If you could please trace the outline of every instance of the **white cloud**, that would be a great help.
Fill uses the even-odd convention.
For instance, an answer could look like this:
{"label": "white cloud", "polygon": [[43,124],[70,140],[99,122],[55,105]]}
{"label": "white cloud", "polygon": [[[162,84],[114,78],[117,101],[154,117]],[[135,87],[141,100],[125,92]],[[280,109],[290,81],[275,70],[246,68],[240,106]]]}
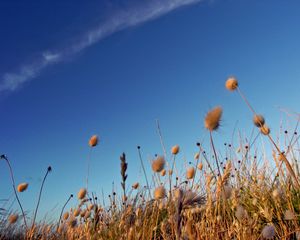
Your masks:
{"label": "white cloud", "polygon": [[10,73],[4,73],[0,82],[0,91],[13,91],[25,83],[35,78],[47,67],[52,64],[63,61],[67,57],[71,56],[98,42],[104,38],[118,31],[150,21],[183,6],[200,2],[201,0],[152,0],[138,7],[134,7],[116,13],[105,22],[100,23],[98,27],[89,31],[84,35],[74,44],[59,51],[52,52],[47,50],[43,52],[41,57],[33,63],[24,64],[18,71]]}

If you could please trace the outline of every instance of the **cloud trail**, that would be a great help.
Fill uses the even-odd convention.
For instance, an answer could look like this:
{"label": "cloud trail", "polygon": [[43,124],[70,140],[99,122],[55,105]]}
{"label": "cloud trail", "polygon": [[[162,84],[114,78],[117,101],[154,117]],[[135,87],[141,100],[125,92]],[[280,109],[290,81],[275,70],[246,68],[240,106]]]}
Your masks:
{"label": "cloud trail", "polygon": [[38,76],[46,68],[51,65],[56,64],[71,56],[75,55],[92,45],[113,34],[124,29],[142,24],[148,21],[153,20],[172,11],[181,7],[201,2],[203,0],[152,0],[138,7],[134,7],[121,11],[116,12],[113,16],[104,22],[100,23],[97,27],[87,32],[72,45],[56,51],[45,50],[34,62],[23,64],[16,72],[4,73],[1,78],[0,85],[0,92],[5,91],[13,91],[15,90],[25,83],[30,81]]}

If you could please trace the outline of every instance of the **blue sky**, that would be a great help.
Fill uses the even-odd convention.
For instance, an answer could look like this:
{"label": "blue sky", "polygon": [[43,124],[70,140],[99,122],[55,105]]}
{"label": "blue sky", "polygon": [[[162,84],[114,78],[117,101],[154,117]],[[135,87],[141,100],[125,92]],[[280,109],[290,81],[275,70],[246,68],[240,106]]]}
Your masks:
{"label": "blue sky", "polygon": [[[286,120],[286,116],[276,108],[280,106],[299,112],[300,62],[300,28],[299,1],[265,0],[235,0],[195,1],[191,0],[141,1],[120,1],[89,1],[89,3],[64,1],[1,1],[0,6],[0,107],[1,111],[0,138],[0,150],[10,158],[18,182],[30,182],[29,190],[21,194],[25,209],[33,210],[42,178],[49,164],[53,169],[46,183],[41,205],[41,217],[55,205],[61,206],[71,193],[75,194],[85,183],[87,158],[89,153],[88,140],[93,133],[99,135],[100,143],[92,152],[90,179],[90,188],[100,194],[102,187],[107,195],[114,180],[116,188],[120,190],[119,157],[122,152],[126,152],[129,165],[128,185],[142,180],[136,146],[141,145],[145,161],[162,152],[154,120],[159,119],[167,149],[178,143],[182,149],[178,160],[190,161],[196,151],[195,143],[203,138],[207,142],[208,136],[203,126],[203,119],[207,111],[216,105],[221,105],[224,110],[222,126],[216,134],[216,142],[229,142],[236,120],[242,132],[248,133],[252,131],[251,114],[237,94],[226,91],[224,83],[228,75],[234,74],[238,77],[241,88],[257,111],[264,114],[271,128],[276,132],[281,119]],[[1,161],[0,174],[0,200],[12,194],[6,165]],[[295,124],[290,118],[289,124],[292,128]],[[77,204],[74,199],[70,205]]]}

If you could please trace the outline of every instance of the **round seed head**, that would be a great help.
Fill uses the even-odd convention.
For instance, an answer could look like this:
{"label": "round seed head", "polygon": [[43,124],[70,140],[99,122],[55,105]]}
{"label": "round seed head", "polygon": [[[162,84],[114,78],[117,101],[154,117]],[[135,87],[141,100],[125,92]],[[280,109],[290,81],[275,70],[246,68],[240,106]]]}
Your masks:
{"label": "round seed head", "polygon": [[270,129],[265,123],[261,128],[260,126],[260,130],[263,135],[269,135],[270,133]]}
{"label": "round seed head", "polygon": [[172,147],[171,152],[171,153],[175,155],[179,153],[180,147],[179,149],[179,145],[176,145]]}
{"label": "round seed head", "polygon": [[261,115],[255,114],[253,118],[253,122],[255,126],[260,127],[261,127],[265,124],[265,120],[263,116]]}
{"label": "round seed head", "polygon": [[77,196],[79,197],[77,198],[81,200],[84,199],[85,196],[87,191],[86,190],[85,188],[81,188],[80,191],[79,191]]}
{"label": "round seed head", "polygon": [[195,168],[193,167],[191,167],[187,169],[186,176],[187,179],[193,179],[195,175]]}
{"label": "round seed head", "polygon": [[215,130],[219,127],[222,114],[222,108],[218,106],[217,106],[207,113],[204,123],[205,127],[206,128],[210,131],[214,131]]}
{"label": "round seed head", "polygon": [[166,195],[166,191],[164,187],[162,186],[157,187],[154,191],[154,197],[156,200],[163,199]]}
{"label": "round seed head", "polygon": [[17,188],[18,192],[22,192],[26,190],[28,186],[28,183],[23,183],[19,184]]}
{"label": "round seed head", "polygon": [[262,232],[262,236],[266,239],[271,239],[275,237],[276,233],[275,229],[273,225],[267,225],[263,228]]}
{"label": "round seed head", "polygon": [[90,138],[89,143],[90,147],[95,147],[98,143],[98,136],[96,135],[94,135]]}
{"label": "round seed head", "polygon": [[237,86],[238,88],[238,82],[236,78],[232,76],[228,78],[225,84],[225,86],[229,91],[233,91],[236,90]]}
{"label": "round seed head", "polygon": [[8,218],[8,220],[9,224],[13,224],[17,222],[16,221],[18,220],[18,215],[16,214],[11,214]]}
{"label": "round seed head", "polygon": [[163,156],[158,156],[157,158],[153,160],[152,165],[152,170],[155,172],[161,172],[164,168],[165,164],[165,160]]}

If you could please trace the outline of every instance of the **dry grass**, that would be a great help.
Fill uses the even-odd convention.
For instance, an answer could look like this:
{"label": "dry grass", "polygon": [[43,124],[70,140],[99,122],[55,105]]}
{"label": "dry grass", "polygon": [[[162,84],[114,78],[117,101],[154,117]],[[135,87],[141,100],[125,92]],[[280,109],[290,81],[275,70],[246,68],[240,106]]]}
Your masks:
{"label": "dry grass", "polygon": [[[269,161],[263,146],[257,143],[257,138],[251,142],[247,142],[245,137],[240,139],[237,147],[232,143],[225,143],[225,150],[216,149],[212,137],[212,132],[218,128],[221,116],[221,107],[209,113],[205,120],[205,125],[209,132],[210,138],[207,143],[212,149],[212,154],[208,154],[209,149],[205,149],[204,145],[197,143],[198,150],[192,163],[181,172],[179,170],[179,162],[174,157],[180,155],[178,144],[169,149],[172,156],[168,157],[160,134],[164,156],[157,156],[152,162],[152,183],[148,182],[146,171],[144,171],[146,186],[144,187],[138,182],[127,184],[127,165],[125,153],[121,155],[121,181],[122,192],[109,195],[110,206],[101,205],[101,200],[85,189],[80,189],[77,196],[79,201],[79,205],[65,211],[62,209],[61,217],[57,223],[46,223],[38,224],[33,221],[33,226],[29,230],[16,212],[0,211],[0,239],[101,239],[105,240],[124,239],[163,239],[167,240],[200,239],[300,239],[299,214],[300,210],[299,169],[298,163],[299,157],[299,138],[295,129],[290,134],[287,130],[281,137],[289,141],[274,141],[266,121],[262,115],[258,115],[242,93],[236,78],[230,77],[224,86],[232,92],[237,91],[254,115],[253,122],[262,138],[271,144],[273,153]],[[140,146],[138,152],[143,170],[144,166]],[[98,142],[94,140],[89,146],[96,146]],[[25,184],[19,192],[26,189]],[[65,207],[72,196],[70,197],[63,207]]]}

